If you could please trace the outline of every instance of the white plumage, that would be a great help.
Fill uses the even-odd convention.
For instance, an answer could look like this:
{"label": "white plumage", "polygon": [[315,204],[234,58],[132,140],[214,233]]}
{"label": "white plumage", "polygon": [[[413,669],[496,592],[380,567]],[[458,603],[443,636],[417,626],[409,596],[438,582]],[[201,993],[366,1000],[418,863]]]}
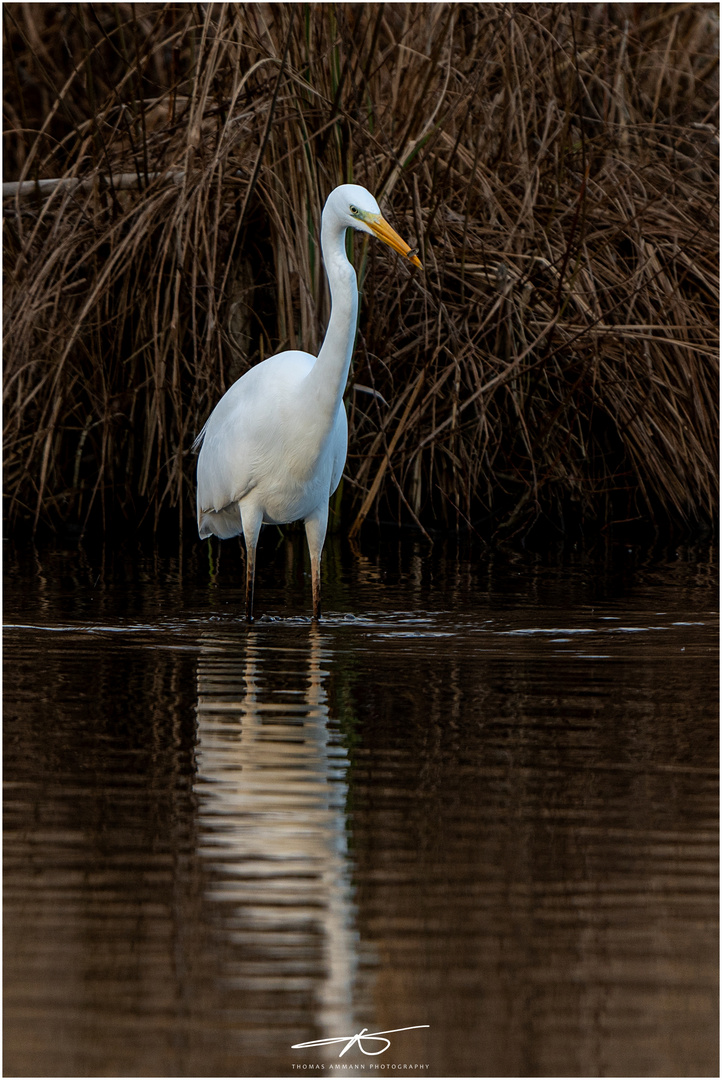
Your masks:
{"label": "white plumage", "polygon": [[231,386],[212,412],[195,444],[201,446],[197,469],[197,513],[200,538],[214,534],[223,539],[243,533],[247,550],[246,618],[252,620],[256,546],[262,523],[304,521],[311,562],[314,619],[320,618],[320,561],[327,525],[329,500],[341,480],[347,452],[347,421],[343,398],[355,339],[358,300],[356,274],[344,251],[347,227],[373,234],[420,267],[419,259],[382,217],[375,199],[360,185],[343,185],[331,191],[322,214],[321,249],[331,294],[331,315],[318,357],[299,351],[287,351],[273,356],[252,368]]}

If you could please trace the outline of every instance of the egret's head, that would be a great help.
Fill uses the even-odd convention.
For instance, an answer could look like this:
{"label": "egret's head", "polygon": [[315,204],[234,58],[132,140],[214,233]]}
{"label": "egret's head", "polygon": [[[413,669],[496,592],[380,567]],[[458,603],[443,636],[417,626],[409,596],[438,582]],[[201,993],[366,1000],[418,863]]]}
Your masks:
{"label": "egret's head", "polygon": [[342,227],[348,227],[374,235],[400,254],[409,258],[414,265],[421,267],[421,263],[410,247],[385,220],[375,199],[367,190],[358,185],[346,184],[335,188],[328,197],[324,211],[333,213]]}

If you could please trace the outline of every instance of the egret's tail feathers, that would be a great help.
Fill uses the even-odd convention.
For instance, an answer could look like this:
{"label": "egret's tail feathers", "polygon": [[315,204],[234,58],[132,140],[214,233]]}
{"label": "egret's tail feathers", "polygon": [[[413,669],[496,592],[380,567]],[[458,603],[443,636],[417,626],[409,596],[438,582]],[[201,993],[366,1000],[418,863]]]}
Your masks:
{"label": "egret's tail feathers", "polygon": [[227,539],[242,533],[242,525],[238,506],[235,505],[218,511],[200,511],[199,516],[199,522],[198,526],[200,538],[204,539],[214,534],[221,539]]}

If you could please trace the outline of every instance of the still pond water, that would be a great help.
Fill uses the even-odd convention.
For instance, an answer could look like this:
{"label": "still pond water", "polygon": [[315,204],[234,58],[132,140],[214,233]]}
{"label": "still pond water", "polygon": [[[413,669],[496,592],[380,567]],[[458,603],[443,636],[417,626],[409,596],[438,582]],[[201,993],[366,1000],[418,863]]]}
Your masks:
{"label": "still pond water", "polygon": [[[5,550],[4,1074],[27,1076],[249,1076],[340,1075],[473,1076],[711,1076],[717,1074],[717,552],[693,546],[647,554],[620,547],[595,558],[467,553],[386,539],[360,554],[330,541],[324,564],[325,619],[319,627],[309,622],[310,591],[300,538],[277,541],[270,529],[261,547],[255,626],[243,625],[242,559],[230,542],[214,566],[200,543],[174,553]],[[297,1047],[359,1033],[393,1032],[374,1041]]]}

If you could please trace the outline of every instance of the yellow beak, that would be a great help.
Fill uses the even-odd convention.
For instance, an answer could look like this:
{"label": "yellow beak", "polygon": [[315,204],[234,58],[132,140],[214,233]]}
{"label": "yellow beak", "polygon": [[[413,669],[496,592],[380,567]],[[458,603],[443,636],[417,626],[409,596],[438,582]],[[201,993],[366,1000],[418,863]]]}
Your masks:
{"label": "yellow beak", "polygon": [[365,219],[368,226],[372,231],[374,235],[400,254],[408,258],[416,266],[421,268],[422,264],[410,247],[389,224],[380,214],[378,217],[373,218],[369,216]]}

